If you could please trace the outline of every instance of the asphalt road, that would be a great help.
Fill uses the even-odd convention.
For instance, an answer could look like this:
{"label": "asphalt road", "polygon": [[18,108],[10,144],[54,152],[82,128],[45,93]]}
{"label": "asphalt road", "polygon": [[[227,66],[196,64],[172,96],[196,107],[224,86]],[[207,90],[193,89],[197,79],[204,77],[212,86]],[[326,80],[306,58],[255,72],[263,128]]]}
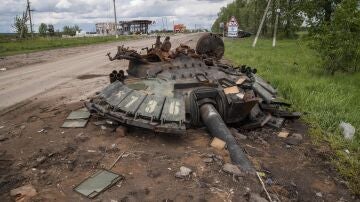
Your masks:
{"label": "asphalt road", "polygon": [[[105,56],[107,52],[112,52],[114,54],[118,45],[130,46],[132,49],[139,50],[144,47],[150,47],[155,42],[155,38],[148,38],[134,41],[118,42],[99,46],[98,48],[93,48],[88,51],[81,53],[56,59],[55,61],[25,66],[0,72],[0,110],[3,110],[11,106],[24,101],[46,91],[56,91],[58,85],[73,81],[78,76],[96,71],[100,67],[111,63]],[[182,34],[171,37],[172,48],[176,47],[181,43],[187,43],[190,41],[196,41],[202,34]],[[71,49],[62,49],[58,51],[66,51]],[[28,57],[32,57],[30,53]],[[39,55],[39,52],[35,54]]]}

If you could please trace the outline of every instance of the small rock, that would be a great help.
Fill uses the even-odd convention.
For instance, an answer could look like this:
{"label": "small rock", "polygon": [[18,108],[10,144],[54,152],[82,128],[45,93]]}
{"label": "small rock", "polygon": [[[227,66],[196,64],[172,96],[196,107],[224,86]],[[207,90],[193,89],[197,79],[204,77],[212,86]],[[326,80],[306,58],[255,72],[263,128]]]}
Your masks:
{"label": "small rock", "polygon": [[222,169],[224,172],[237,176],[243,176],[243,174],[239,168],[235,165],[228,163],[224,164],[224,165]]}
{"label": "small rock", "polygon": [[354,137],[355,132],[355,128],[349,123],[341,122],[339,126],[339,127],[341,130],[343,135],[346,140],[352,140]]}
{"label": "small rock", "polygon": [[273,180],[271,178],[267,178],[265,182],[266,184],[271,185],[273,184]]}
{"label": "small rock", "polygon": [[219,155],[217,155],[216,154],[215,159],[222,161],[223,161],[223,157]]}
{"label": "small rock", "polygon": [[298,145],[302,142],[302,138],[303,139],[301,134],[293,134],[288,138],[287,138],[285,142],[289,145]]}
{"label": "small rock", "polygon": [[108,129],[107,128],[106,126],[101,125],[101,129],[104,130]]}
{"label": "small rock", "polygon": [[46,171],[42,169],[43,170],[40,170],[41,175],[42,174],[45,174],[46,172]]}
{"label": "small rock", "polygon": [[175,177],[180,178],[184,178],[190,175],[192,171],[191,169],[184,166],[181,166],[180,169],[180,171],[175,174]]}
{"label": "small rock", "polygon": [[120,137],[125,137],[127,134],[127,128],[123,126],[118,126],[116,129],[116,135]]}
{"label": "small rock", "polygon": [[301,134],[295,133],[291,135],[291,138],[294,138],[299,140],[303,140],[303,136]]}
{"label": "small rock", "polygon": [[36,160],[37,162],[41,164],[42,163],[46,160],[46,157],[44,156],[40,156],[42,157],[38,157]]}
{"label": "small rock", "polygon": [[84,133],[78,133],[80,134],[76,135],[75,140],[80,142],[84,142],[90,139],[88,138],[90,137],[85,136]]}
{"label": "small rock", "polygon": [[208,153],[206,154],[201,155],[204,157],[211,158],[212,158],[216,155],[212,153]]}
{"label": "small rock", "polygon": [[316,196],[322,198],[320,197],[324,197],[323,196],[321,192],[317,192],[316,195]]}
{"label": "small rock", "polygon": [[12,196],[16,196],[17,197],[16,201],[30,201],[30,198],[38,194],[35,188],[31,185],[24,185],[26,186],[19,187],[10,191],[10,195]]}
{"label": "small rock", "polygon": [[206,158],[202,160],[206,163],[212,163],[213,161],[213,159],[211,158]]}
{"label": "small rock", "polygon": [[8,69],[6,68],[0,68],[0,71],[6,71]]}
{"label": "small rock", "polygon": [[247,138],[248,137],[240,133],[238,133],[236,137],[237,137],[241,140],[246,140]]}
{"label": "small rock", "polygon": [[4,135],[0,135],[0,142],[3,141],[7,140],[8,138]]}
{"label": "small rock", "polygon": [[260,194],[255,193],[251,193],[250,195],[249,202],[268,202],[268,200],[267,200],[259,195]]}

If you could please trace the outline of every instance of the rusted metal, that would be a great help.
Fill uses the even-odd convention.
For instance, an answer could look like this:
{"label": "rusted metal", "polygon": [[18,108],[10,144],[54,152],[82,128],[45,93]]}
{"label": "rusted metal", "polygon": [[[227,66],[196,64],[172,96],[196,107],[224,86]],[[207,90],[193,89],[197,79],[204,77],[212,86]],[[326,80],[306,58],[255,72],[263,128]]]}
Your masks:
{"label": "rusted metal", "polygon": [[201,55],[205,55],[209,57],[213,57],[217,59],[218,60],[220,60],[224,54],[225,48],[224,49],[224,44],[220,36],[210,33],[202,36],[199,40],[196,47],[196,52]]}
{"label": "rusted metal", "polygon": [[202,120],[212,135],[226,142],[227,148],[230,154],[230,157],[233,163],[240,165],[243,170],[250,172],[254,172],[254,169],[250,162],[244,153],[242,149],[237,143],[234,137],[231,133],[227,126],[224,122],[222,118],[213,105],[209,104],[205,104],[200,107],[200,113]]}
{"label": "rusted metal", "polygon": [[129,60],[128,77],[123,70],[113,71],[110,75],[110,84],[106,87],[86,105],[91,112],[112,120],[124,125],[142,128],[161,133],[178,134],[185,134],[187,128],[193,127],[206,126],[212,135],[223,140],[227,143],[232,161],[240,165],[246,170],[252,170],[251,165],[227,128],[225,124],[237,124],[239,128],[245,128],[249,129],[268,125],[274,127],[280,127],[284,120],[275,116],[291,117],[297,115],[280,110],[277,106],[285,106],[275,100],[277,91],[267,82],[256,74],[257,70],[245,65],[237,67],[219,62],[224,53],[224,44],[219,36],[212,34],[205,34],[199,40],[195,50],[186,45],[182,44],[171,51],[170,37],[166,37],[162,43],[161,37],[157,37],[155,43],[150,47],[143,48],[147,53],[141,54],[134,50],[120,46],[114,56],[107,54],[110,61],[117,60]]}

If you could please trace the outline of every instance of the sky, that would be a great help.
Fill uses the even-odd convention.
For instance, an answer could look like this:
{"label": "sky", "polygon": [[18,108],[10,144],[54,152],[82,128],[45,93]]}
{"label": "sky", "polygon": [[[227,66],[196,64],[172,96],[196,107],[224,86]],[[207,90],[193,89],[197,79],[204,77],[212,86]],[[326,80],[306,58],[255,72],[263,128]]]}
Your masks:
{"label": "sky", "polygon": [[[178,24],[178,23],[185,24],[189,29],[198,28],[210,28],[215,20],[221,7],[225,6],[234,0],[116,0],[117,17],[118,21],[124,20],[143,19],[148,19],[156,22],[150,28],[151,30],[164,28],[172,29],[173,23]],[[37,31],[40,23],[53,24],[56,30],[62,30],[63,26],[68,25],[79,25],[82,30],[90,32],[95,32],[95,23],[100,22],[114,22],[113,13],[113,0],[30,0],[31,4],[31,8],[35,10],[32,15],[34,27],[34,31]],[[1,0],[0,7],[0,33],[7,33],[14,32],[12,25],[14,21],[14,17],[17,15],[21,16],[26,7],[26,0]]]}

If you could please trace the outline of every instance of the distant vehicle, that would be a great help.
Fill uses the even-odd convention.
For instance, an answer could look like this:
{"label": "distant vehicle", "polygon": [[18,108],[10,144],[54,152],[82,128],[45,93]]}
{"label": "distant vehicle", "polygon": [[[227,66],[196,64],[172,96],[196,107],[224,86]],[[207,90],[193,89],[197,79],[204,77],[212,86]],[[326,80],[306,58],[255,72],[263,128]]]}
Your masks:
{"label": "distant vehicle", "polygon": [[238,38],[244,38],[249,37],[253,34],[251,33],[246,31],[240,30],[238,32]]}

